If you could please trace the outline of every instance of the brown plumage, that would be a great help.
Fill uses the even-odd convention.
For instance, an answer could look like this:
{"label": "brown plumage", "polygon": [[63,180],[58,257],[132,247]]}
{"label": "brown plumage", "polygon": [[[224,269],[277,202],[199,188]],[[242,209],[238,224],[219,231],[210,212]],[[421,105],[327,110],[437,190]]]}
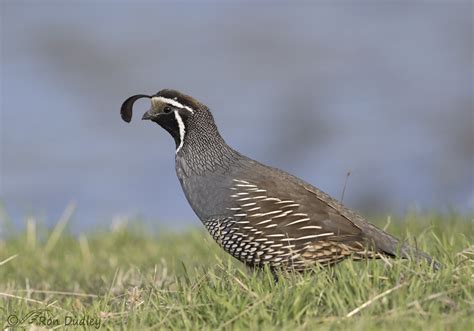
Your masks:
{"label": "brown plumage", "polygon": [[163,90],[152,96],[139,95],[128,98],[124,103],[121,110],[122,118],[127,122],[131,119],[133,103],[141,97],[152,98],[152,108],[142,117],[158,124],[171,134],[176,143],[176,171],[184,192],[191,206],[218,244],[234,257],[250,266],[257,267],[267,265],[274,269],[281,269],[303,271],[317,264],[331,265],[350,257],[354,259],[375,258],[382,256],[425,259],[437,269],[440,265],[423,252],[402,242],[368,222],[362,217],[315,187],[288,173],[262,164],[239,153],[227,145],[220,135],[208,108],[193,98],[174,90]]}

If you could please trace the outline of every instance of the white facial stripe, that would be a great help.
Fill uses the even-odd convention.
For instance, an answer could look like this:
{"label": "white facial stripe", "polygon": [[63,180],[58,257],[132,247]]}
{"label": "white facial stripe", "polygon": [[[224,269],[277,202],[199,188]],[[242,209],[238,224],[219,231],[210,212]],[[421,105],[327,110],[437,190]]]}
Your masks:
{"label": "white facial stripe", "polygon": [[178,112],[175,109],[174,114],[179,127],[180,139],[180,143],[177,148],[176,151],[176,155],[182,147],[184,143],[185,130],[185,126],[183,121],[181,117]]}
{"label": "white facial stripe", "polygon": [[191,112],[192,113],[194,113],[194,110],[191,108],[182,104],[175,100],[159,96],[159,97],[154,96],[156,97],[152,97],[151,102],[152,100],[152,104],[155,102],[159,101],[167,103],[175,107],[185,109]]}

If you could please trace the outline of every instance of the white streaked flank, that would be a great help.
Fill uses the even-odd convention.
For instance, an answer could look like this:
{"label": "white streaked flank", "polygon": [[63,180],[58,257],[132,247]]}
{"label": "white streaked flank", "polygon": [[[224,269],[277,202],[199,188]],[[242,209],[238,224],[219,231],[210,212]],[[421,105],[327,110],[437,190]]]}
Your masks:
{"label": "white streaked flank", "polygon": [[277,226],[277,224],[273,224],[275,223],[265,226],[265,228],[272,228]]}
{"label": "white streaked flank", "polygon": [[280,240],[283,241],[291,241],[295,240],[295,238],[287,237],[283,239]]}
{"label": "white streaked flank", "polygon": [[272,219],[269,219],[262,221],[255,224],[256,225],[260,225],[268,223],[272,221]]}
{"label": "white streaked flank", "polygon": [[283,200],[276,203],[277,204],[284,204],[291,203],[295,203],[294,201],[290,200]]}
{"label": "white streaked flank", "polygon": [[256,205],[256,203],[254,202],[250,202],[252,203],[247,203],[242,205],[242,207],[247,207]]}
{"label": "white streaked flank", "polygon": [[233,181],[246,184],[249,184],[249,182],[242,180],[237,179],[233,179]]}
{"label": "white streaked flank", "polygon": [[297,238],[294,239],[296,240],[300,240],[311,239],[319,237],[330,236],[335,234],[333,232],[329,232],[327,233],[323,233],[314,235],[310,235]]}
{"label": "white streaked flank", "polygon": [[314,226],[304,226],[299,228],[300,230],[311,229],[322,229],[322,227],[321,226],[317,226],[313,225]]}
{"label": "white streaked flank", "polygon": [[291,204],[278,207],[280,208],[287,208],[298,207],[301,205],[296,203],[295,204]]}
{"label": "white streaked flank", "polygon": [[289,226],[303,222],[306,222],[310,220],[310,218],[305,218],[301,219],[291,222],[285,225],[288,226]]}
{"label": "white streaked flank", "polygon": [[253,207],[255,208],[248,209],[247,212],[255,211],[261,209],[261,207]]}
{"label": "white streaked flank", "polygon": [[277,218],[285,217],[292,213],[292,210],[290,210],[285,212],[284,212],[281,214],[273,217],[274,219]]}
{"label": "white streaked flank", "polygon": [[252,199],[256,199],[254,200],[259,199],[263,199],[268,197],[264,195],[263,195],[261,196],[252,197]]}
{"label": "white streaked flank", "polygon": [[274,210],[276,211],[272,211],[265,213],[257,213],[249,216],[252,217],[260,217],[276,214],[282,213],[282,211],[280,210]]}
{"label": "white streaked flank", "polygon": [[[283,234],[270,234],[266,236],[269,237],[276,237],[274,238],[281,237],[285,237],[285,235]],[[284,240],[283,238],[282,240]]]}
{"label": "white streaked flank", "polygon": [[265,199],[262,201],[274,201],[281,202],[281,200],[277,198],[271,197]]}

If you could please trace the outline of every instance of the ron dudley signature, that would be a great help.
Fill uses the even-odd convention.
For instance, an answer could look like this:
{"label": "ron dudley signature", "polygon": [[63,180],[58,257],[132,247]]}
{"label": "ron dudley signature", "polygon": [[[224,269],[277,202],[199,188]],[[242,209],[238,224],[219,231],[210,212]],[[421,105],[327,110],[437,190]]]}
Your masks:
{"label": "ron dudley signature", "polygon": [[6,322],[6,327],[16,327],[22,325],[29,324],[33,324],[41,326],[49,327],[62,326],[83,326],[92,327],[96,329],[100,328],[102,322],[99,317],[93,317],[86,315],[81,315],[75,316],[71,315],[67,315],[62,318],[53,317],[50,310],[46,309],[37,309],[30,312],[23,316],[18,316],[15,314],[11,314],[7,317]]}

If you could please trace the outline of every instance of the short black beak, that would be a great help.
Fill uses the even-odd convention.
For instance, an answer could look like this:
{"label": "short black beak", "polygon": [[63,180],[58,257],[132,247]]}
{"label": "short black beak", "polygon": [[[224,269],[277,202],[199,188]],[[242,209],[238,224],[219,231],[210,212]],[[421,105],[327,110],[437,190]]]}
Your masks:
{"label": "short black beak", "polygon": [[150,112],[152,111],[150,110],[146,112],[145,112],[142,117],[142,120],[151,120],[156,116]]}
{"label": "short black beak", "polygon": [[154,120],[160,115],[160,111],[158,109],[154,109],[152,108],[143,114],[142,119],[143,120]]}

